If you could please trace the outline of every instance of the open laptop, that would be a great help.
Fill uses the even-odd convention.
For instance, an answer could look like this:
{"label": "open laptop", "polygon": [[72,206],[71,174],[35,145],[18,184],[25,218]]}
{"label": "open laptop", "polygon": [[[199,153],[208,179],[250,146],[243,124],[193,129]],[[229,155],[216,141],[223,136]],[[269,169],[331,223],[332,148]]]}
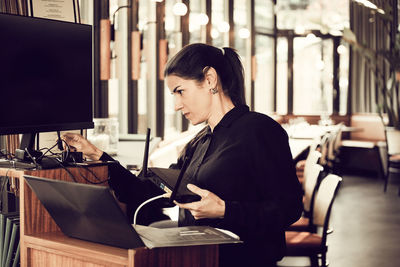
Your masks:
{"label": "open laptop", "polygon": [[146,137],[144,153],[142,169],[139,175],[142,179],[148,179],[167,193],[171,194],[169,199],[171,203],[175,200],[181,203],[191,202],[200,200],[200,196],[197,195],[187,189],[187,184],[192,182],[189,177],[185,174],[186,169],[190,161],[190,159],[185,160],[181,169],[177,169],[163,168],[152,167],[148,168],[149,149],[150,137],[150,128],[148,128]]}
{"label": "open laptop", "polygon": [[64,234],[68,236],[81,239],[124,248],[131,248],[144,247],[142,240],[133,228],[115,200],[109,188],[104,186],[91,185],[48,179],[25,175],[25,179],[28,184]]}
{"label": "open laptop", "polygon": [[118,247],[127,248],[134,248],[146,246],[150,248],[157,247],[186,246],[197,245],[231,243],[241,243],[238,237],[233,236],[225,231],[205,226],[197,226],[179,227],[164,229],[160,229],[138,225],[135,228],[129,223],[127,218],[118,205],[109,188],[104,186],[92,185],[36,177],[28,175],[24,175],[25,180],[34,193],[64,234],[71,237]]}

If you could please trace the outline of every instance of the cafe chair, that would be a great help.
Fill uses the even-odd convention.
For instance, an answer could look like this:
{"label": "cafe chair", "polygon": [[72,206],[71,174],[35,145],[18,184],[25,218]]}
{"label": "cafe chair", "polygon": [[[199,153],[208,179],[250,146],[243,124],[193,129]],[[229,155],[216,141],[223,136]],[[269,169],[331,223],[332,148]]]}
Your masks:
{"label": "cafe chair", "polygon": [[343,123],[338,123],[340,124],[335,125],[333,130],[331,132],[330,137],[328,141],[327,160],[327,164],[332,173],[338,174],[339,170],[338,166],[340,165],[339,156],[341,144],[342,137]]}
{"label": "cafe chair", "polygon": [[298,162],[296,165],[296,174],[300,182],[303,186],[304,188],[304,179],[306,176],[309,168],[314,164],[316,164],[321,156],[320,152],[316,150],[318,144],[314,145],[314,142],[310,149],[306,159]]}
{"label": "cafe chair", "polygon": [[[303,209],[303,214],[301,218],[290,226],[288,227],[287,231],[306,231],[315,232],[316,228],[313,222],[313,215],[312,217],[313,212],[315,196],[319,186],[320,182],[320,174],[323,169],[321,165],[314,163],[308,169],[305,177],[304,186]],[[317,150],[313,152],[319,153]]]}
{"label": "cafe chair", "polygon": [[[306,231],[301,232],[289,231],[285,231],[287,248],[285,256],[294,256],[309,257],[311,262],[311,267],[326,267],[327,263],[326,254],[328,250],[327,239],[331,211],[334,200],[339,188],[342,178],[334,174],[330,174],[321,181],[317,194],[316,192],[313,213],[313,223],[322,229],[321,234],[317,233],[313,233]],[[318,263],[320,259],[321,264]]]}
{"label": "cafe chair", "polygon": [[328,166],[328,150],[329,140],[331,137],[331,133],[326,133],[321,139],[319,150],[321,154],[318,163],[319,164],[325,168],[329,167]]}
{"label": "cafe chair", "polygon": [[[400,132],[393,129],[385,129],[386,140],[387,146],[386,144],[387,150],[387,156],[386,160],[387,162],[387,166],[386,171],[384,175],[384,192],[388,191],[387,190],[387,187],[389,182],[390,174],[395,174],[400,175]],[[399,190],[399,196],[400,194],[400,188]]]}

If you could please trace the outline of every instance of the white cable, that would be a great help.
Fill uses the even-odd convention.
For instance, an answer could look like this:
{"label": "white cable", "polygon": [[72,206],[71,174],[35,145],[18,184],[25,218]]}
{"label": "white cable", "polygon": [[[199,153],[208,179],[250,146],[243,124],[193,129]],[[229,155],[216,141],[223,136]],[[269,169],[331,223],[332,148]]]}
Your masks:
{"label": "white cable", "polygon": [[140,205],[139,205],[134,214],[133,225],[135,228],[136,224],[136,218],[139,211],[142,207],[148,203],[157,199],[164,198],[169,198],[171,194],[169,193],[164,193],[166,194],[159,195],[155,197],[149,199],[145,201]]}

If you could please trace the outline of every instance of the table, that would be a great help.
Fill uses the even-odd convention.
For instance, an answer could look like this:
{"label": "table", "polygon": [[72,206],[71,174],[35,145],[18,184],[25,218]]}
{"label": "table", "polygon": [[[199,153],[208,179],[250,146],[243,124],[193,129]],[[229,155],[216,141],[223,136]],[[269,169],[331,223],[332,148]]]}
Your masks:
{"label": "table", "polygon": [[[23,179],[23,175],[27,174],[46,178],[70,181],[72,177],[63,169],[39,170],[20,170],[0,168],[0,175],[9,177],[15,186],[20,197],[20,233],[21,267],[33,266],[42,267],[50,266],[65,267],[70,266],[93,267],[106,267],[162,266],[209,266],[216,267],[218,263],[218,245],[211,245],[149,249],[145,248],[125,249],[99,244],[65,236],[45,209],[30,188]],[[80,173],[90,180],[94,180],[93,172],[100,178],[108,177],[108,166],[89,167],[91,171],[74,168],[67,168],[73,174],[79,183],[88,183],[78,174]]]}
{"label": "table", "polygon": [[293,160],[297,160],[300,155],[309,148],[314,141],[313,139],[305,139],[289,138],[289,144],[291,151]]}

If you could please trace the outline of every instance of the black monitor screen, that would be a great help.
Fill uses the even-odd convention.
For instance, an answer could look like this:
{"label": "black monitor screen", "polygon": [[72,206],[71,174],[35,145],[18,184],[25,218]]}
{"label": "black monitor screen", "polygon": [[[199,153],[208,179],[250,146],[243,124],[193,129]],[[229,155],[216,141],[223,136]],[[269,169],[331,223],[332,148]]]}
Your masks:
{"label": "black monitor screen", "polygon": [[3,14],[0,15],[0,134],[15,134],[91,128],[93,127],[92,89],[92,26],[45,19]]}

